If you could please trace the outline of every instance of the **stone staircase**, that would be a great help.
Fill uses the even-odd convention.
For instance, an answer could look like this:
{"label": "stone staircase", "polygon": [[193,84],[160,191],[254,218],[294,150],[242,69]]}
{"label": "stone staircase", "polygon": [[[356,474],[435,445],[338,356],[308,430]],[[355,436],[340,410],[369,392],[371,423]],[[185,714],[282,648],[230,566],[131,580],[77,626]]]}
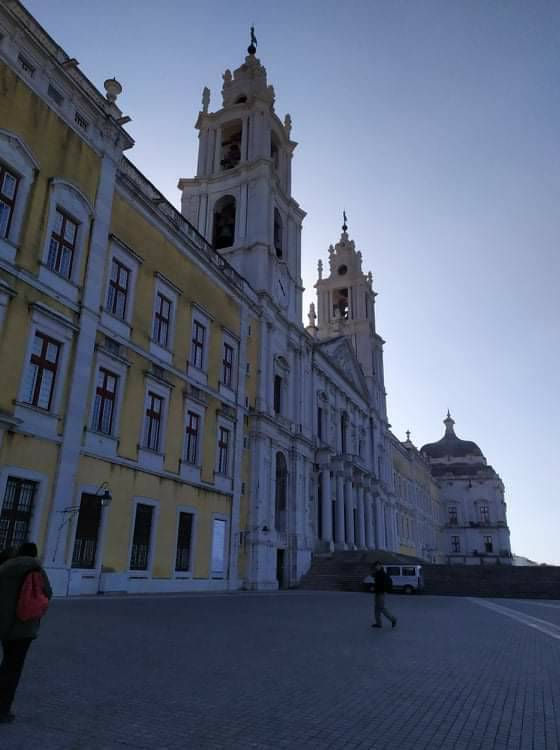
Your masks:
{"label": "stone staircase", "polygon": [[358,592],[364,591],[363,580],[370,572],[371,564],[378,559],[385,564],[422,564],[425,584],[424,594],[488,597],[537,598],[560,599],[560,566],[533,566],[521,567],[505,565],[460,566],[456,565],[427,565],[416,559],[384,551],[352,552],[337,552],[325,555],[315,555],[308,573],[301,580],[299,589],[310,590]]}

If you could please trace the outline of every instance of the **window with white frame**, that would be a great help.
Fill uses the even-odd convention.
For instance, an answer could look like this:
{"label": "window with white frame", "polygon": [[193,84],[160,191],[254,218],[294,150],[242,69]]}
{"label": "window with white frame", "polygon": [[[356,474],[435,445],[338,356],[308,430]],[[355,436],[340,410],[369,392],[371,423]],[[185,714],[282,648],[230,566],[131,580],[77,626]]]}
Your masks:
{"label": "window with white frame", "polygon": [[198,463],[199,455],[199,445],[201,425],[201,418],[199,414],[188,409],[187,413],[185,433],[185,461],[190,464],[196,465]]}
{"label": "window with white frame", "polygon": [[51,410],[62,344],[39,330],[34,335],[30,358],[25,372],[22,398],[24,402],[47,411]]}
{"label": "window with white frame", "polygon": [[231,431],[230,429],[220,425],[218,428],[218,449],[217,472],[222,475],[228,475],[230,466],[230,455]]}
{"label": "window with white frame", "polygon": [[0,515],[0,549],[18,546],[28,540],[31,520],[34,511],[35,499],[37,494],[38,482],[19,477],[8,476],[5,488]]}
{"label": "window with white frame", "polygon": [[191,348],[191,364],[196,368],[202,370],[204,369],[205,357],[206,327],[199,320],[195,319],[193,322]]}
{"label": "window with white frame", "polygon": [[490,520],[489,513],[489,506],[485,504],[479,506],[479,508],[480,522],[484,524],[488,524]]}
{"label": "window with white frame", "polygon": [[15,259],[16,246],[19,241],[29,194],[35,175],[39,168],[39,164],[25,144],[15,133],[0,128],[0,256],[11,261]]}
{"label": "window with white frame", "polygon": [[170,333],[170,328],[173,302],[165,296],[162,292],[158,291],[156,295],[152,337],[155,342],[164,348],[168,348]]}
{"label": "window with white frame", "polygon": [[223,385],[229,388],[233,388],[233,378],[234,356],[234,347],[229,343],[226,340],[223,345],[222,374],[222,381]]}
{"label": "window with white frame", "polygon": [[15,206],[16,196],[19,178],[16,174],[7,167],[0,163],[0,237],[7,238],[9,233],[10,227]]}
{"label": "window with white frame", "polygon": [[61,208],[57,207],[55,214],[55,221],[51,232],[49,244],[49,250],[47,260],[47,267],[52,271],[66,278],[71,278],[74,256],[76,249],[76,243],[78,231],[78,223],[68,216]]}
{"label": "window with white frame", "polygon": [[128,301],[131,271],[120,259],[113,258],[111,264],[106,307],[107,311],[119,319],[126,320],[128,311],[127,305]]}
{"label": "window with white frame", "polygon": [[458,521],[458,510],[456,505],[448,505],[448,523],[451,525],[457,525]]}
{"label": "window with white frame", "polygon": [[156,452],[160,452],[162,441],[162,425],[164,413],[164,407],[165,401],[163,397],[151,391],[148,391],[144,421],[144,425],[143,448]]}
{"label": "window with white frame", "polygon": [[113,434],[115,418],[117,392],[119,379],[118,375],[108,370],[103,367],[99,367],[97,374],[92,421],[92,429],[97,432],[109,435]]}
{"label": "window with white frame", "polygon": [[143,503],[137,503],[135,517],[130,560],[130,570],[139,571],[146,571],[149,565],[154,511],[154,506]]}
{"label": "window with white frame", "polygon": [[39,271],[39,278],[53,287],[60,293],[76,301],[78,297],[78,291],[76,287],[80,280],[81,260],[89,233],[89,226],[93,216],[93,209],[88,199],[78,188],[62,179],[56,178],[50,181],[49,207],[44,245],[42,253],[42,261]]}
{"label": "window with white frame", "polygon": [[192,562],[191,558],[192,554],[194,515],[192,512],[179,512],[176,553],[175,572],[187,572],[191,570]]}

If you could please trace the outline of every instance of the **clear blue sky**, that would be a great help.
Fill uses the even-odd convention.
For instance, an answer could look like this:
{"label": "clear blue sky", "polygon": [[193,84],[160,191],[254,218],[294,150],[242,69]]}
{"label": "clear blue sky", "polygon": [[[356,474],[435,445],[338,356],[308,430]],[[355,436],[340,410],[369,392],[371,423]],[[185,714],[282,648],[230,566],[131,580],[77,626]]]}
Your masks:
{"label": "clear blue sky", "polygon": [[319,256],[326,260],[328,245],[339,238],[342,207],[347,209],[351,234],[364,255],[364,267],[375,275],[378,329],[386,340],[385,362],[390,420],[399,438],[410,428],[415,445],[440,439],[446,410],[450,407],[459,437],[476,441],[505,481],[513,550],[540,561],[560,563],[560,493],[555,480],[560,431],[560,297],[558,290],[560,275],[560,4],[554,0],[373,1],[293,0],[277,3],[252,0],[197,2],[178,0],[99,0],[91,4],[66,0],[26,0],[28,8],[100,88],[107,77],[116,76],[125,89],[118,103],[134,119],[128,128],[137,143],[128,156],[179,206],[178,178],[195,174],[197,141],[194,126],[204,85],[212,90],[211,109],[218,108],[223,70],[241,64],[248,42],[248,27],[254,21],[259,43],[258,53],[276,90],[278,115],[292,114],[292,137],[300,143],[294,158],[294,196],[309,214],[304,223],[303,274],[309,302]]}

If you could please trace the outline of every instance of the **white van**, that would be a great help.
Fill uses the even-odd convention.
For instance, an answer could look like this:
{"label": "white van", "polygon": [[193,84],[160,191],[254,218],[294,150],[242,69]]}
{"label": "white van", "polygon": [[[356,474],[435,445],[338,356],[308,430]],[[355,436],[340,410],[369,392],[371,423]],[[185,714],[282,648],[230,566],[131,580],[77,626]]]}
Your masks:
{"label": "white van", "polygon": [[[402,591],[407,594],[411,594],[422,590],[424,586],[422,571],[422,566],[418,565],[383,565],[384,570],[391,578],[394,591]],[[374,580],[372,576],[368,576],[363,580],[367,591],[373,591],[373,584]]]}

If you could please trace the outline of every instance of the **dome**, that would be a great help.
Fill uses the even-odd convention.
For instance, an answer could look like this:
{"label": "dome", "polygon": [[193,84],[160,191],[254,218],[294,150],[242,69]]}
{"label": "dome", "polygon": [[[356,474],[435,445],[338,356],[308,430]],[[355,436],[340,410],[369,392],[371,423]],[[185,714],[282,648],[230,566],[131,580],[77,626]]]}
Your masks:
{"label": "dome", "polygon": [[484,458],[481,450],[474,442],[463,440],[457,437],[454,431],[454,421],[448,412],[447,418],[443,421],[447,428],[445,434],[442,439],[434,443],[428,443],[421,448],[421,452],[426,454],[431,459],[439,459],[447,457],[458,459],[464,458],[468,456]]}

